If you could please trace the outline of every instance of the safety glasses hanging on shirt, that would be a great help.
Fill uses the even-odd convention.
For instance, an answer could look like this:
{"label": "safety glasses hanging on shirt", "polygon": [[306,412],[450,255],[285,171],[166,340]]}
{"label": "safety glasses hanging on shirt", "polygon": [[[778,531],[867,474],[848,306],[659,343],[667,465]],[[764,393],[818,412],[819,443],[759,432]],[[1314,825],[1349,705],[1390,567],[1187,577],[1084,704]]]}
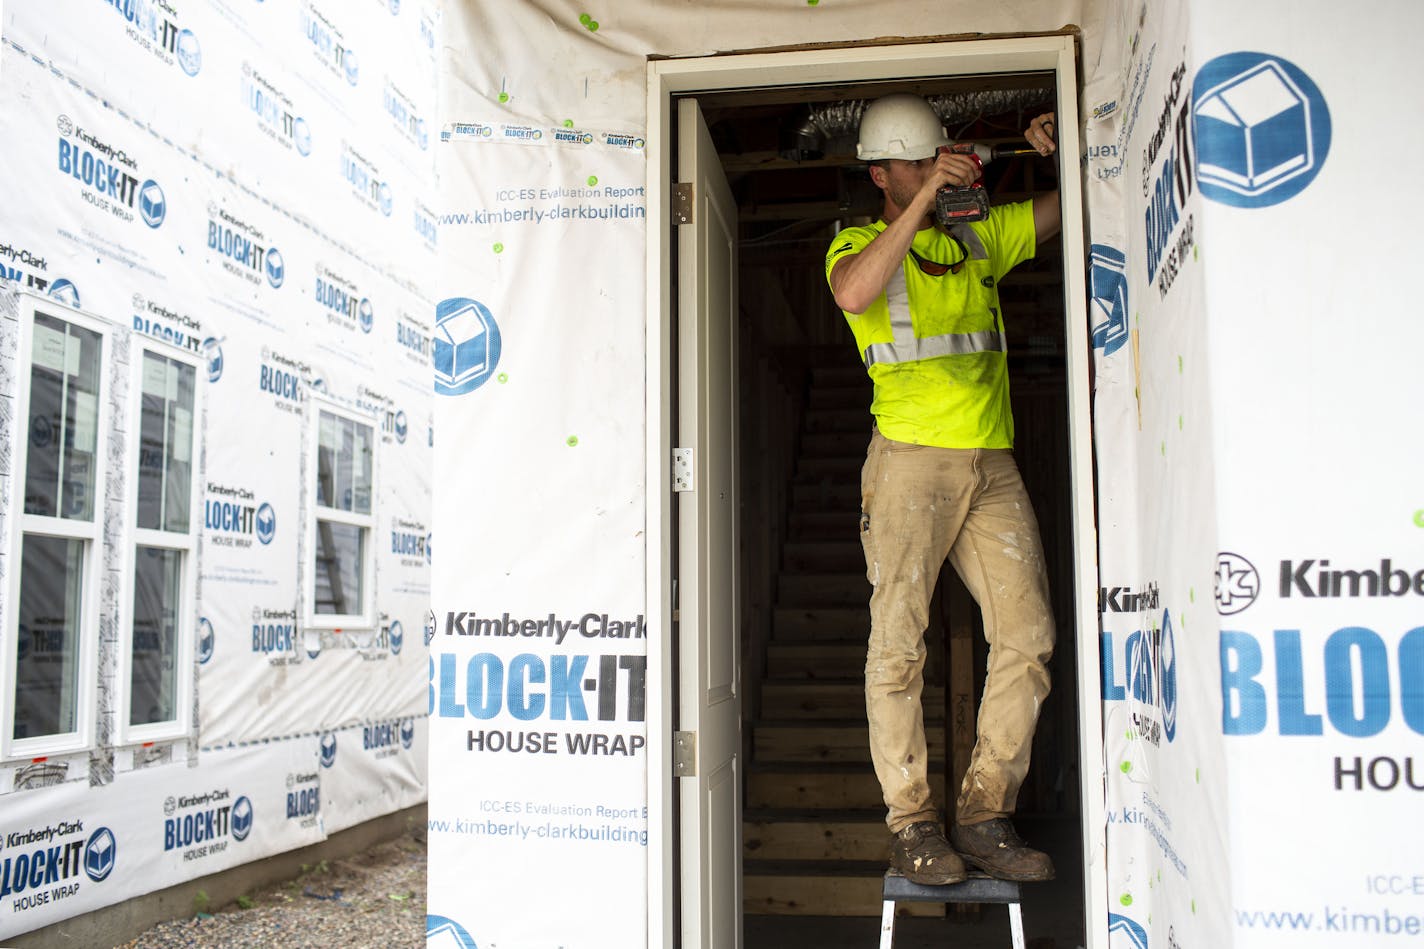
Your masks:
{"label": "safety glasses hanging on shirt", "polygon": [[960,273],[969,256],[968,248],[957,236],[950,234],[950,238],[959,249],[960,259],[952,264],[937,262],[924,257],[910,247],[909,253],[921,271],[927,275],[939,278],[947,273],[956,275]]}

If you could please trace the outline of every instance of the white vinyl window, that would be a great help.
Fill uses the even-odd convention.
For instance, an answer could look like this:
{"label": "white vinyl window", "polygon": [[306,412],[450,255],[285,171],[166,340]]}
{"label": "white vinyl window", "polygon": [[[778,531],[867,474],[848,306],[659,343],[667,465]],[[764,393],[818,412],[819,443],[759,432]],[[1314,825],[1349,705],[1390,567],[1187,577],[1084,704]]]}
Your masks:
{"label": "white vinyl window", "polygon": [[83,750],[92,743],[98,639],[100,553],[105,479],[103,436],[110,428],[107,385],[110,342],[110,325],[52,301],[22,293],[20,300],[14,459],[16,476],[10,479],[9,576],[5,613],[5,647],[0,676],[4,715],[0,720],[0,758],[12,760]]}
{"label": "white vinyl window", "polygon": [[326,629],[374,629],[376,622],[374,595],[374,563],[377,427],[374,419],[340,407],[314,395],[313,415],[316,427],[311,489],[313,500],[308,527],[308,562],[304,586],[305,626]]}
{"label": "white vinyl window", "polygon": [[131,416],[138,437],[130,446],[130,557],[122,611],[119,689],[119,716],[123,741],[132,742],[175,738],[187,735],[191,717],[195,596],[194,555],[198,526],[195,468],[197,420],[199,416],[198,357],[170,346],[145,340],[134,368]]}

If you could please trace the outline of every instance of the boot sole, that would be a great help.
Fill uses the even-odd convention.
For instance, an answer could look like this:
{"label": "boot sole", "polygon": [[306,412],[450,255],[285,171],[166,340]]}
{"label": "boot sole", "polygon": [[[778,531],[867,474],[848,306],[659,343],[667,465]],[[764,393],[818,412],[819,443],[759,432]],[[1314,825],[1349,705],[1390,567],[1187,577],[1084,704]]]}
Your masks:
{"label": "boot sole", "polygon": [[965,863],[983,871],[993,878],[1010,882],[1046,882],[1055,879],[1055,874],[1051,869],[1045,873],[1019,872],[1005,870],[972,855],[959,851],[961,857]]}
{"label": "boot sole", "polygon": [[963,882],[967,879],[967,872],[961,871],[935,872],[925,873],[891,863],[891,869],[897,872],[912,883],[929,886],[942,886],[951,885]]}

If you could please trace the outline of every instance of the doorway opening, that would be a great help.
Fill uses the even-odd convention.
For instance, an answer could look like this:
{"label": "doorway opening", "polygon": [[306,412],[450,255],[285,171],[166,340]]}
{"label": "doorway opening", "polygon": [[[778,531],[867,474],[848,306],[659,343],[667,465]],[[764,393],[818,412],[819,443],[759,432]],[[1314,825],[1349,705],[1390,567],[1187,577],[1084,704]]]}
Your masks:
{"label": "doorway opening", "polygon": [[[733,277],[729,313],[730,380],[695,370],[698,341],[676,302],[696,278],[676,237],[659,247],[661,264],[650,268],[650,405],[668,406],[649,426],[650,460],[698,442],[701,414],[685,412],[689,397],[731,405],[735,609],[722,656],[735,656],[740,743],[733,751],[738,808],[700,809],[678,777],[650,779],[650,851],[662,831],[665,857],[652,856],[649,944],[724,945],[732,912],[749,949],[799,943],[827,946],[874,944],[889,837],[867,746],[862,679],[870,591],[857,534],[860,470],[870,429],[870,385],[843,317],[825,287],[824,255],[837,229],[877,218],[881,196],[853,155],[859,108],[887,92],[915,92],[935,102],[953,139],[993,144],[1020,142],[1029,118],[1057,108],[1060,128],[1076,129],[1071,37],[717,58],[701,74],[667,62],[650,69],[650,126],[674,127],[681,98],[694,98],[735,207]],[[1101,739],[1097,700],[1096,573],[1087,430],[1086,323],[1084,300],[1076,166],[1062,180],[1052,159],[1018,158],[989,164],[984,180],[996,204],[1062,186],[1066,240],[1056,237],[1002,281],[1018,462],[1040,521],[1058,631],[1052,692],[1043,709],[1015,823],[1030,843],[1051,852],[1058,880],[1025,887],[1025,932],[1040,947],[1095,945],[1102,886],[1101,843],[1089,828],[1101,826]],[[924,703],[936,804],[950,808],[973,740],[986,651],[976,605],[946,564],[932,610]],[[658,541],[667,556],[650,566],[681,653],[649,656],[680,684],[660,690],[665,706],[650,719],[650,749],[695,734],[699,725],[684,698],[710,648],[684,639],[695,598],[715,591],[681,581],[701,555],[672,527]],[[1007,942],[1005,914],[917,904],[941,918],[905,920],[896,933],[900,947],[982,938],[988,946]],[[688,132],[679,127],[677,144],[650,156],[650,228],[658,227],[659,183],[670,193]],[[665,497],[662,524],[673,525],[690,498]],[[1076,141],[1060,142],[1060,155],[1077,155]],[[696,395],[684,390],[689,372],[698,376]],[[737,827],[690,825],[736,819]],[[787,70],[780,82],[765,61]]]}

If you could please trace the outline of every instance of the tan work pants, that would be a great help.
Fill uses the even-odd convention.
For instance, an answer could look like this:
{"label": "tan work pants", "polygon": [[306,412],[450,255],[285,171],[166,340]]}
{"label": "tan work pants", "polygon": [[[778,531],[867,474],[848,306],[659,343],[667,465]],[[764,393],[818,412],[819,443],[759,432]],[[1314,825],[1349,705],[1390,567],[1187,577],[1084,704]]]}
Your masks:
{"label": "tan work pants", "polygon": [[870,601],[871,629],[864,676],[872,758],[888,810],[887,823],[893,833],[916,821],[938,819],[927,781],[928,757],[921,702],[929,607],[937,577],[946,556],[980,607],[988,645],[987,674],[977,725],[977,740],[957,801],[956,822],[967,825],[1010,815],[1029,766],[1032,738],[1041,704],[1049,691],[1048,661],[1054,645],[1054,628],[1038,525],[1010,450],[950,449],[904,444],[887,439],[877,432],[872,437],[862,475],[861,537],[873,592]]}

